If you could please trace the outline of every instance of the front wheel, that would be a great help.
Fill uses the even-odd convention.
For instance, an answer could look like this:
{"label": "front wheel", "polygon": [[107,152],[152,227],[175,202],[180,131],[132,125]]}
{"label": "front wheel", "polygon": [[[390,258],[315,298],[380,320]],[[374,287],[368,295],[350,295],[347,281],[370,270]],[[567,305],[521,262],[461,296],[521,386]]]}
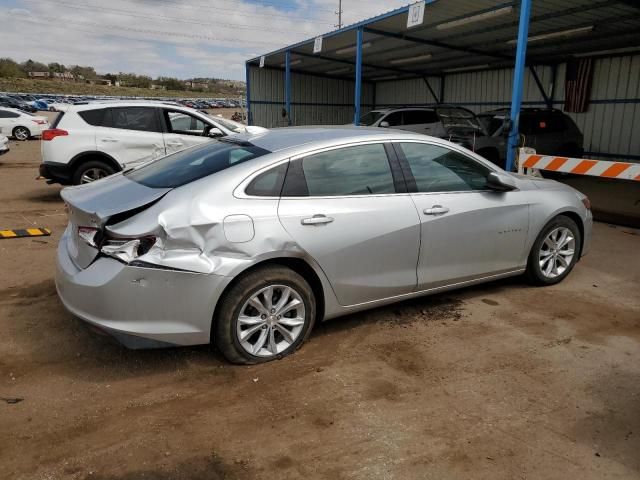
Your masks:
{"label": "front wheel", "polygon": [[316,303],[312,289],[303,277],[288,268],[280,266],[267,266],[251,272],[240,279],[223,297],[214,322],[213,339],[217,347],[230,362],[241,364],[254,364],[281,358],[294,352],[305,340],[311,331],[315,321]]}
{"label": "front wheel", "polygon": [[25,127],[19,126],[15,127],[12,133],[15,139],[21,141],[25,141],[29,139],[31,135],[30,131]]}
{"label": "front wheel", "polygon": [[553,285],[563,280],[573,268],[578,260],[581,249],[581,237],[579,228],[573,220],[565,216],[561,215],[551,220],[542,230],[535,241],[529,256],[526,275],[531,282],[537,285]]}

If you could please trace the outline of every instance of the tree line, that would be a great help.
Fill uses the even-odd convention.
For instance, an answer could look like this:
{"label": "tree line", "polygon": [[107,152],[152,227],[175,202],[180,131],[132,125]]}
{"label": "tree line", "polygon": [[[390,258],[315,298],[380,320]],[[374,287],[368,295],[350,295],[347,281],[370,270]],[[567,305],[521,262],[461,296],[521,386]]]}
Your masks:
{"label": "tree line", "polygon": [[149,88],[153,85],[164,87],[168,90],[185,90],[206,91],[210,89],[215,90],[222,84],[230,86],[230,81],[216,78],[199,78],[191,80],[199,85],[195,88],[189,88],[184,81],[173,77],[161,76],[154,79],[149,76],[123,72],[98,75],[94,67],[77,65],[67,66],[56,62],[52,62],[47,64],[29,59],[29,60],[19,63],[10,58],[0,58],[0,78],[25,78],[29,76],[29,72],[47,72],[53,77],[55,73],[72,73],[76,79],[91,81],[100,78],[110,80],[114,84],[117,80],[121,85],[129,87]]}

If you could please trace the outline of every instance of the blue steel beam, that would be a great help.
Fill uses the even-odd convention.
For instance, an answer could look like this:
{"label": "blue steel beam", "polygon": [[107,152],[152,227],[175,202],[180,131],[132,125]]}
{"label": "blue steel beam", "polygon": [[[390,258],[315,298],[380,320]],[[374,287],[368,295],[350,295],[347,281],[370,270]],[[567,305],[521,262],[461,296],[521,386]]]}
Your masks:
{"label": "blue steel beam", "polygon": [[250,100],[250,69],[251,67],[249,62],[245,62],[246,88],[246,98],[247,120],[247,125],[252,125],[252,118]]}
{"label": "blue steel beam", "polygon": [[288,126],[292,126],[291,113],[291,70],[290,66],[291,62],[291,54],[289,49],[285,53],[285,107],[287,115],[287,122]]}
{"label": "blue steel beam", "polygon": [[362,70],[362,54],[363,32],[363,28],[359,27],[357,30],[356,53],[355,87],[354,112],[354,125],[358,125],[360,117],[361,99]]}
{"label": "blue steel beam", "polygon": [[521,0],[520,17],[514,74],[511,110],[510,118],[511,120],[511,130],[508,139],[506,170],[512,171],[516,154],[519,143],[519,121],[521,104],[522,98],[524,74],[526,62],[526,51],[528,40],[528,35],[531,6],[531,0]]}

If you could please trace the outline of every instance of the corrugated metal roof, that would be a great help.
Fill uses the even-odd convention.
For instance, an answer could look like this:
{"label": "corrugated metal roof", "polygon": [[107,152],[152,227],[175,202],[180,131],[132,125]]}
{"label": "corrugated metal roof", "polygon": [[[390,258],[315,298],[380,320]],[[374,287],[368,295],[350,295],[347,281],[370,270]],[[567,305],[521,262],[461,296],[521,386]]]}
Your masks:
{"label": "corrugated metal roof", "polygon": [[[425,18],[422,26],[406,29],[408,7],[404,7],[323,35],[322,53],[313,55],[313,38],[266,55],[265,66],[281,68],[285,60],[284,52],[290,49],[294,71],[351,78],[354,70],[356,28],[364,27],[363,80],[372,81],[390,78],[409,78],[465,69],[486,69],[513,65],[519,18],[519,1],[491,0],[438,0],[425,6]],[[548,64],[560,62],[573,55],[630,47],[640,47],[640,0],[532,0],[532,7],[527,56],[530,64]],[[398,59],[412,59],[416,60],[398,64]],[[256,65],[260,58],[254,58],[248,62]]]}

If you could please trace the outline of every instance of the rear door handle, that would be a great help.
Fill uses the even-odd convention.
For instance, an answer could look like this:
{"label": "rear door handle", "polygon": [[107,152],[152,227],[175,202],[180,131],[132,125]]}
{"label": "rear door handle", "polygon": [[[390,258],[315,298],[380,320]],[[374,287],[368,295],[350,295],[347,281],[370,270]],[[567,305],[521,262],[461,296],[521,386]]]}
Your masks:
{"label": "rear door handle", "polygon": [[117,139],[106,137],[108,138],[102,138],[101,141],[107,143],[114,143],[119,141]]}
{"label": "rear door handle", "polygon": [[316,214],[311,217],[302,219],[301,222],[302,225],[314,225],[327,224],[332,222],[335,220],[331,217],[328,217],[324,215],[320,214]]}
{"label": "rear door handle", "polygon": [[424,209],[423,212],[426,215],[438,215],[445,214],[449,212],[449,208],[441,206],[442,205],[435,205],[430,208]]}

